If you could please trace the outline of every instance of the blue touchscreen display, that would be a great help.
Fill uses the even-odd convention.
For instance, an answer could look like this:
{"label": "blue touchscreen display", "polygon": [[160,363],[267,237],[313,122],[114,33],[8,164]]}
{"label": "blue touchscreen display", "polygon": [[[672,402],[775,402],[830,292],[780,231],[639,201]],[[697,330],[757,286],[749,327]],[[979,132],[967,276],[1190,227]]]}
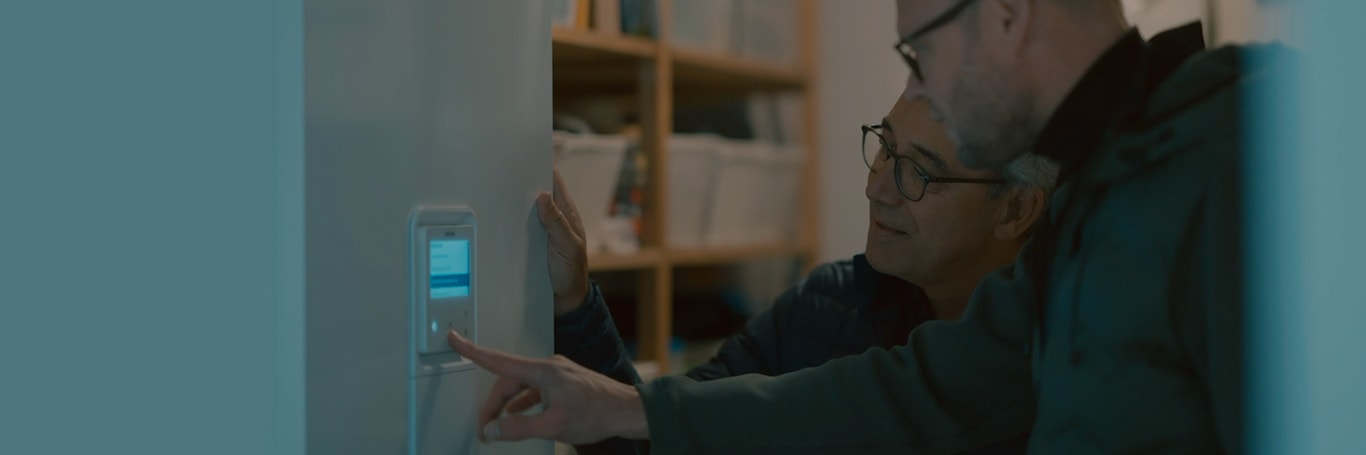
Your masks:
{"label": "blue touchscreen display", "polygon": [[469,296],[470,292],[470,240],[430,240],[429,266],[430,280],[430,298],[435,299]]}

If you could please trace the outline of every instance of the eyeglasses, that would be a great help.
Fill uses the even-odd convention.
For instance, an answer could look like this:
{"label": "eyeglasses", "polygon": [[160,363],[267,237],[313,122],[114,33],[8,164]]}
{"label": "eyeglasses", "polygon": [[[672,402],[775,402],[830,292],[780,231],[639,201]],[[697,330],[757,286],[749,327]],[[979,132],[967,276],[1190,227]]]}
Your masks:
{"label": "eyeglasses", "polygon": [[923,37],[929,33],[946,25],[955,19],[976,0],[962,0],[936,18],[930,21],[919,29],[908,34],[894,44],[894,49],[900,53],[918,81],[925,82],[918,60],[918,53],[910,43],[915,40]]}
{"label": "eyeglasses", "polygon": [[[885,167],[885,162],[894,158],[893,167],[895,182],[901,195],[912,202],[917,202],[922,199],[929,184],[938,183],[1002,184],[1007,181],[999,178],[987,179],[944,177],[931,176],[910,156],[896,154],[879,131],[884,127],[880,125],[862,125],[862,150],[864,162],[872,173],[877,173],[879,166]],[[875,141],[867,141],[871,133]]]}

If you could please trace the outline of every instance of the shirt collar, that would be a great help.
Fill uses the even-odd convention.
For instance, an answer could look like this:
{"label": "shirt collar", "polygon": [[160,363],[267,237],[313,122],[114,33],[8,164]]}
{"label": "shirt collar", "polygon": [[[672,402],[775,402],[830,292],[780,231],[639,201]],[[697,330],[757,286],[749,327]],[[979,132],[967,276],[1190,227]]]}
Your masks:
{"label": "shirt collar", "polygon": [[1108,126],[1116,123],[1126,110],[1127,101],[1122,94],[1132,94],[1138,91],[1134,85],[1142,82],[1141,73],[1147,45],[1136,30],[1130,30],[1092,65],[1055,111],[1041,132],[1035,147],[1035,153],[1059,162],[1064,180],[1081,167],[1100,143]]}

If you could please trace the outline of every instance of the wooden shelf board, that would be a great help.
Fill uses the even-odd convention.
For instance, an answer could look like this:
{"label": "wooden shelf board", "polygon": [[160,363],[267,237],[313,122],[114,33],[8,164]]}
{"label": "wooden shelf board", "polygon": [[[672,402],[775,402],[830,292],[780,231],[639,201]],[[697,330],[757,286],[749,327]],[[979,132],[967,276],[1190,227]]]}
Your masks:
{"label": "wooden shelf board", "polygon": [[795,243],[786,243],[784,244],[729,247],[713,247],[698,249],[681,249],[671,250],[666,253],[666,257],[671,264],[677,266],[704,265],[723,264],[755,259],[788,256],[797,256],[806,253],[809,249]]}
{"label": "wooden shelf board", "polygon": [[552,28],[552,49],[554,80],[556,93],[584,94],[589,93],[635,93],[639,84],[640,65],[658,56],[659,46],[655,41],[630,35],[612,35],[583,30],[563,28]]}
{"label": "wooden shelf board", "polygon": [[576,29],[553,27],[552,32],[552,55],[555,62],[584,62],[654,58],[658,53],[658,44],[652,40],[630,35],[608,34]]}
{"label": "wooden shelf board", "polygon": [[674,78],[675,86],[687,89],[691,88],[748,90],[753,89],[799,89],[806,85],[808,79],[797,67],[765,62],[746,58],[675,47],[670,50],[674,64]]}
{"label": "wooden shelf board", "polygon": [[640,83],[637,74],[640,66],[626,62],[605,62],[597,64],[589,64],[569,63],[556,65],[554,69],[554,89],[557,97],[563,94],[578,95],[599,95],[603,94],[616,96],[626,94],[634,94],[638,92]]}
{"label": "wooden shelf board", "polygon": [[798,256],[808,253],[810,249],[796,243],[727,247],[711,247],[691,249],[665,249],[645,248],[638,253],[627,255],[595,254],[589,256],[589,270],[595,272],[606,271],[639,270],[653,269],[666,264],[673,266],[691,266],[724,264],[757,259],[788,256]]}
{"label": "wooden shelf board", "polygon": [[663,264],[663,254],[658,249],[646,248],[637,253],[628,255],[596,254],[590,254],[588,260],[589,270],[594,272],[605,271],[636,270],[644,270],[656,268]]}

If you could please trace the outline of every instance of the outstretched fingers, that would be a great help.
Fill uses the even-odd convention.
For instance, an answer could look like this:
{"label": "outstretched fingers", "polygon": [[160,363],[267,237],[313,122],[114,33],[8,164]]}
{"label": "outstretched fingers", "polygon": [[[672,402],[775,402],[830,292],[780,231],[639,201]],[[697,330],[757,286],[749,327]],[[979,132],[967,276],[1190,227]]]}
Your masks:
{"label": "outstretched fingers", "polygon": [[482,436],[486,440],[518,441],[531,438],[548,439],[559,439],[559,432],[563,425],[563,420],[558,413],[542,413],[533,415],[510,415],[484,425],[482,431]]}
{"label": "outstretched fingers", "polygon": [[542,399],[539,389],[530,388],[514,398],[506,405],[505,410],[510,413],[519,413],[527,410],[541,403]]}
{"label": "outstretched fingers", "polygon": [[583,226],[581,217],[558,170],[559,169],[553,169],[554,178],[553,195],[555,204],[564,215],[568,222],[571,229],[580,237],[585,237],[586,232]]}

